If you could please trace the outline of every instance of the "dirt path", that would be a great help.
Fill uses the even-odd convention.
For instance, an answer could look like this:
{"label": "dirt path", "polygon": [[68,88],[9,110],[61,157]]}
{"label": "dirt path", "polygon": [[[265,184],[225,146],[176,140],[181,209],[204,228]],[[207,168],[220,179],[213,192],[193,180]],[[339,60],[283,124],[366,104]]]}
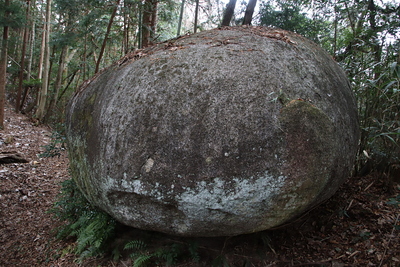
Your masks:
{"label": "dirt path", "polygon": [[[312,211],[306,216],[289,227],[257,234],[229,238],[199,239],[200,253],[204,259],[210,260],[222,254],[232,266],[243,266],[244,259],[250,262],[248,266],[376,266],[389,267],[400,266],[400,251],[399,222],[400,206],[386,204],[389,199],[400,194],[399,185],[394,185],[390,194],[386,182],[379,175],[360,178],[351,178],[332,199]],[[0,266],[78,266],[74,261],[74,257],[69,251],[73,244],[54,240],[53,231],[59,223],[47,212],[52,206],[60,190],[60,182],[68,178],[68,162],[65,151],[58,157],[47,158],[39,156],[51,142],[51,130],[45,127],[36,127],[23,115],[14,113],[7,106],[5,120],[6,129],[0,132],[0,152],[18,153],[29,162],[25,163],[0,164]],[[109,260],[99,259],[90,259],[80,266],[129,266],[130,261],[115,263]],[[179,266],[212,266],[204,260],[198,264],[184,264]]]}
{"label": "dirt path", "polygon": [[51,260],[52,256],[50,248],[52,237],[51,233],[57,222],[52,219],[52,215],[46,212],[52,207],[54,201],[60,190],[60,182],[68,177],[67,167],[68,163],[65,151],[60,157],[46,158],[38,157],[46,150],[42,147],[51,143],[51,134],[50,129],[43,127],[35,127],[25,116],[14,114],[8,106],[5,112],[5,130],[0,131],[0,152],[19,153],[29,163],[12,163],[0,165],[0,266],[44,266],[46,262]]}

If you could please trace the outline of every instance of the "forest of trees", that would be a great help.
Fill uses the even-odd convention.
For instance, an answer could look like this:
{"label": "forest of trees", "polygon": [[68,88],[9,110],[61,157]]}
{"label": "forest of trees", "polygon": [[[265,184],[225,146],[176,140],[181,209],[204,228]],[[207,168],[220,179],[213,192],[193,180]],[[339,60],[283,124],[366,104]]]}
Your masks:
{"label": "forest of trees", "polygon": [[80,84],[127,53],[177,36],[220,26],[249,24],[278,27],[304,35],[322,46],[347,72],[358,101],[362,133],[359,157],[360,163],[375,159],[375,165],[389,165],[399,161],[400,153],[400,52],[400,4],[394,0],[283,0],[279,1],[269,0],[244,2],[212,0],[50,0],[0,0],[0,26],[3,32],[0,59],[0,128],[7,127],[4,123],[4,104],[7,100],[16,111],[27,114],[38,123],[49,123],[56,129],[62,125],[66,103]]}

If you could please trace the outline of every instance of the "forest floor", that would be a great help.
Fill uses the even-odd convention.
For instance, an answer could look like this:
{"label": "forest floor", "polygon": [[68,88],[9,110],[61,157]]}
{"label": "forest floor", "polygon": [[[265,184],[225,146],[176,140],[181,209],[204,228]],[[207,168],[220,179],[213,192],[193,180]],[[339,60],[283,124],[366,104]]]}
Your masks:
{"label": "forest floor", "polygon": [[[227,263],[231,266],[384,266],[400,266],[400,249],[399,224],[400,206],[386,203],[400,194],[399,185],[389,183],[384,176],[376,174],[363,177],[354,177],[349,179],[330,200],[319,206],[292,224],[283,228],[252,234],[233,237],[207,238],[197,238],[200,261],[196,263],[185,261],[176,266],[213,266],[212,262],[217,258],[223,259],[220,263]],[[55,157],[40,157],[45,151],[45,146],[51,144],[51,129],[43,126],[36,126],[24,115],[14,113],[11,108],[7,106],[5,118],[6,129],[0,131],[0,154],[6,152],[18,153],[29,161],[25,163],[12,163],[0,165],[0,266],[132,266],[132,260],[126,257],[116,262],[108,258],[94,258],[88,259],[79,265],[75,262],[76,257],[71,253],[74,241],[56,240],[54,236],[55,230],[60,224],[49,211],[56,200],[61,188],[60,182],[69,179],[68,168],[68,160],[65,151]],[[162,239],[188,244],[188,239],[161,235],[157,235],[155,242],[162,242]],[[131,230],[122,227],[126,232]]]}

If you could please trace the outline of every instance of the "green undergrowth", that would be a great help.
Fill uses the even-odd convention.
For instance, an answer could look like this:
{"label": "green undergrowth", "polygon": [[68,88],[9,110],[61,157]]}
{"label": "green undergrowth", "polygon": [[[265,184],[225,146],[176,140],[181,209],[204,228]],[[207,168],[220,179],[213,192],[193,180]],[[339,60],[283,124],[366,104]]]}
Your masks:
{"label": "green undergrowth", "polygon": [[50,157],[60,156],[62,152],[66,149],[66,139],[64,125],[60,125],[62,126],[54,127],[55,130],[53,131],[51,136],[51,140],[49,144],[43,146],[44,150],[44,152],[39,155],[39,156],[43,158]]}
{"label": "green undergrowth", "polygon": [[[57,238],[67,241],[66,246],[57,257],[62,257],[66,254],[75,253],[76,261],[86,267],[88,261],[95,262],[92,258],[97,257],[100,262],[113,260],[117,266],[116,261],[121,260],[126,266],[143,267],[150,266],[215,267],[246,266],[261,266],[271,259],[275,259],[282,250],[281,242],[293,242],[291,236],[302,233],[306,236],[310,234],[317,234],[316,239],[320,230],[326,227],[326,232],[322,236],[329,235],[335,240],[336,231],[333,226],[341,227],[341,221],[352,219],[357,224],[357,213],[340,214],[343,208],[348,206],[347,202],[343,202],[338,199],[328,203],[326,207],[313,213],[303,221],[299,221],[297,225],[301,224],[302,232],[295,230],[296,226],[292,227],[232,237],[194,238],[173,236],[156,232],[140,230],[120,224],[108,215],[90,204],[81,193],[73,180],[67,180],[62,183],[61,193],[51,212],[63,223],[57,230]],[[374,236],[369,232],[347,234],[359,243],[370,239]],[[387,204],[400,207],[400,196],[394,196],[388,199]],[[399,215],[392,229],[398,230]],[[336,224],[329,224],[332,217],[335,218]],[[348,247],[344,245],[337,248],[344,249]]]}
{"label": "green undergrowth", "polygon": [[91,205],[86,199],[76,186],[75,182],[71,179],[63,182],[61,193],[50,212],[61,221],[65,223],[57,229],[56,238],[61,239],[76,238],[76,245],[72,252],[79,256],[77,261],[79,262],[86,258],[100,255],[107,252],[109,249],[109,244],[115,235],[116,221],[107,214]]}
{"label": "green undergrowth", "polygon": [[128,250],[129,255],[132,259],[132,266],[136,267],[149,266],[175,266],[179,263],[186,261],[199,262],[200,258],[197,248],[197,244],[193,243],[186,246],[186,244],[173,242],[171,243],[167,243],[163,245],[159,244],[158,246],[150,246],[148,242],[138,239],[127,242],[123,249]]}

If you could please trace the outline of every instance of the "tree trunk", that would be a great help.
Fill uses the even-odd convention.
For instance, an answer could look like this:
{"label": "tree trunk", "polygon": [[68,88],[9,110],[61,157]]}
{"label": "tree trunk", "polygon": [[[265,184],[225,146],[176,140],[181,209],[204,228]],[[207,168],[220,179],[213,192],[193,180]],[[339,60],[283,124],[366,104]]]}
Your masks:
{"label": "tree trunk", "polygon": [[152,0],[152,11],[150,25],[151,32],[150,33],[151,42],[153,43],[156,38],[156,32],[158,16],[158,0]]}
{"label": "tree trunk", "polygon": [[103,41],[99,56],[97,60],[95,71],[96,74],[99,70],[100,63],[102,59],[105,49],[108,37],[111,30],[111,27],[114,19],[117,12],[120,0],[116,0],[118,1],[116,2],[108,24],[106,33],[104,38]]}
{"label": "tree trunk", "polygon": [[[15,110],[18,114],[21,108],[21,97],[23,88],[23,84],[25,68],[25,62],[26,48],[28,41],[29,33],[29,29],[30,28],[26,27],[23,30],[23,40],[22,49],[21,60],[19,78],[19,83],[17,92]],[[30,7],[30,0],[26,0],[26,20],[29,21]]]}
{"label": "tree trunk", "polygon": [[142,40],[141,47],[145,47],[151,45],[153,41],[152,38],[155,34],[154,30],[155,30],[156,21],[157,17],[157,0],[145,0],[144,5],[142,19],[142,28],[141,26]]}
{"label": "tree trunk", "polygon": [[236,1],[238,0],[230,0],[228,4],[224,13],[224,15],[222,21],[221,26],[229,26],[233,16],[235,7],[236,5]]}
{"label": "tree trunk", "polygon": [[43,76],[43,72],[44,58],[45,53],[46,39],[46,25],[43,25],[43,29],[41,43],[41,48],[39,60],[38,67],[38,79],[42,80]]}
{"label": "tree trunk", "polygon": [[46,104],[49,80],[50,57],[50,51],[49,42],[50,36],[51,4],[51,0],[47,0],[46,8],[45,31],[45,37],[44,48],[42,48],[44,51],[44,58],[43,71],[42,86],[39,93],[38,100],[38,107],[35,114],[38,120],[42,121],[44,117]]}
{"label": "tree trunk", "polygon": [[249,2],[246,8],[245,14],[243,22],[243,25],[250,25],[251,23],[254,11],[257,1],[258,0],[249,0]]}
{"label": "tree trunk", "polygon": [[[33,56],[34,53],[33,53],[35,45],[35,31],[36,25],[34,20],[33,19],[31,28],[30,39],[29,44],[30,44],[28,65],[27,68],[27,80],[29,81],[31,77],[32,70]],[[33,16],[35,16],[34,13]],[[34,2],[33,5],[35,4]]]}
{"label": "tree trunk", "polygon": [[[378,63],[381,61],[382,53],[382,49],[380,44],[378,41],[378,32],[376,20],[376,16],[377,10],[375,5],[374,0],[369,0],[368,6],[369,14],[369,19],[371,31],[371,35],[372,35],[370,39],[372,41],[371,46],[372,46],[372,50],[375,62]],[[381,73],[381,69],[379,65],[379,64],[373,69],[375,69],[374,78],[376,80],[380,77]]]}
{"label": "tree trunk", "polygon": [[[4,26],[3,30],[3,34],[2,47],[0,59],[0,130],[4,129],[4,118],[5,98],[5,92],[7,77],[6,79],[7,61],[8,37],[8,33],[9,29],[8,26]],[[5,6],[9,6],[9,0],[5,0]],[[6,12],[5,16],[8,17],[8,12]]]}
{"label": "tree trunk", "polygon": [[66,62],[66,57],[68,49],[69,48],[65,45],[62,49],[59,61],[59,66],[56,79],[55,82],[54,89],[54,93],[53,97],[50,102],[49,106],[47,110],[47,117],[50,117],[57,103],[59,92],[62,85],[63,71],[64,73]]}
{"label": "tree trunk", "polygon": [[184,10],[185,0],[182,0],[181,6],[179,19],[178,24],[177,36],[180,36],[181,28],[183,17]]}
{"label": "tree trunk", "polygon": [[338,12],[336,4],[338,3],[335,3],[334,10],[334,32],[333,49],[333,56],[336,60],[337,52],[337,46],[338,22]]}
{"label": "tree trunk", "polygon": [[[87,33],[86,33],[84,38],[84,51],[83,56],[81,60],[82,61],[82,65],[83,73],[82,72],[83,80],[87,79],[86,78],[87,62]],[[86,32],[89,32],[87,30],[87,28],[86,27]]]}
{"label": "tree trunk", "polygon": [[130,16],[130,5],[128,5],[126,1],[124,1],[123,16],[123,30],[124,28],[123,41],[122,56],[128,53],[129,49],[129,38],[130,22],[129,24]]}
{"label": "tree trunk", "polygon": [[196,0],[195,14],[194,27],[194,33],[198,32],[197,31],[198,21],[199,5],[199,0]]}
{"label": "tree trunk", "polygon": [[142,31],[141,29],[142,35],[142,47],[146,47],[150,45],[150,30],[151,10],[151,0],[145,0],[144,5],[143,11],[142,26]]}
{"label": "tree trunk", "polygon": [[144,6],[139,3],[138,12],[138,28],[136,40],[137,40],[137,46],[139,49],[143,48],[143,12]]}

